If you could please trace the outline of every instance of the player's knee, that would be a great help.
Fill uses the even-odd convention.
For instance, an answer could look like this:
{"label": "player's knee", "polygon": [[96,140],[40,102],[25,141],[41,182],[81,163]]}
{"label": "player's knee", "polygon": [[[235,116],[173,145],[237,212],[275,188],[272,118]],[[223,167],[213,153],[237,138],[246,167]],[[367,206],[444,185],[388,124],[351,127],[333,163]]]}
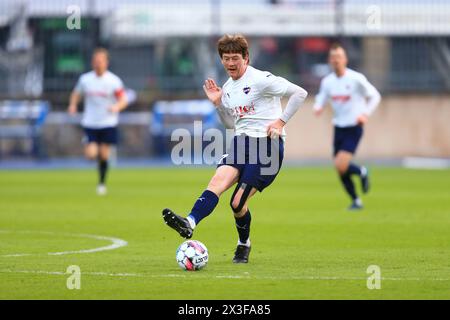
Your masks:
{"label": "player's knee", "polygon": [[110,153],[110,147],[106,145],[101,145],[99,149],[99,157],[101,160],[105,160],[105,161],[109,159]]}
{"label": "player's knee", "polygon": [[344,175],[347,172],[348,168],[348,164],[345,163],[345,162],[338,160],[336,160],[335,163],[335,167],[337,171],[340,175]]}
{"label": "player's knee", "polygon": [[107,161],[109,158],[109,154],[107,153],[99,153],[99,154],[98,158],[103,161]]}
{"label": "player's knee", "polygon": [[211,179],[208,185],[208,190],[211,190],[217,193],[222,193],[225,186],[225,178],[221,175],[215,174]]}
{"label": "player's knee", "polygon": [[239,212],[234,212],[234,216],[237,218],[240,218],[244,216],[248,210],[248,208],[245,204]]}
{"label": "player's knee", "polygon": [[240,217],[241,216],[247,211],[247,207],[245,203],[245,200],[240,197],[235,197],[237,196],[233,197],[230,203],[230,206],[236,217]]}
{"label": "player's knee", "polygon": [[337,164],[336,169],[339,175],[341,175],[341,176],[345,174],[347,170],[346,170],[344,166],[340,165],[338,165]]}
{"label": "player's knee", "polygon": [[235,214],[238,212],[239,212],[239,200],[235,197],[231,200],[230,205],[230,206],[232,210]]}
{"label": "player's knee", "polygon": [[85,157],[90,160],[95,160],[97,157],[97,153],[95,149],[91,148],[87,148],[85,151]]}
{"label": "player's knee", "polygon": [[336,167],[336,169],[339,175],[342,176],[346,174],[347,172],[347,168],[343,166],[339,166],[341,167]]}

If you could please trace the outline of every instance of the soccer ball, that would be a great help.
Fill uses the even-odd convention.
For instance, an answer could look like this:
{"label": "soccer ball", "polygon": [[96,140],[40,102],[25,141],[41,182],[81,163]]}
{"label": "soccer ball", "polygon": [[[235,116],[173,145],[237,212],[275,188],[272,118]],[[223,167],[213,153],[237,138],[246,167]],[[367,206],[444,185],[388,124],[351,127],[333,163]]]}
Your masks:
{"label": "soccer ball", "polygon": [[192,271],[199,270],[205,267],[208,261],[208,251],[205,245],[199,241],[195,240],[187,240],[181,244],[178,248],[176,252],[176,259],[178,264],[181,268],[185,270]]}

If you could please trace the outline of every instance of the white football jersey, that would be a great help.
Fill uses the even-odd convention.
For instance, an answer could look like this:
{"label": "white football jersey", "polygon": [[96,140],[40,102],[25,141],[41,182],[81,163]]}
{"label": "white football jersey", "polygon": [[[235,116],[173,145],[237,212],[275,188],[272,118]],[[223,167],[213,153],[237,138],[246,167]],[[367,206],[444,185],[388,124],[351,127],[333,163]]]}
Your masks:
{"label": "white football jersey", "polygon": [[[379,102],[380,96],[376,88],[370,84],[364,75],[351,69],[347,68],[343,77],[338,77],[334,72],[322,79],[319,92],[316,98],[314,109],[321,109],[329,100],[334,111],[333,124],[339,127],[347,127],[357,125],[357,118],[362,114],[370,115],[375,109]],[[374,97],[370,104],[367,103],[366,98]]]}
{"label": "white football jersey", "polygon": [[[267,137],[267,128],[270,123],[280,118],[282,114],[281,97],[285,94],[290,82],[283,78],[272,75],[270,72],[262,71],[248,65],[245,73],[237,80],[229,78],[222,88],[222,105],[226,108],[230,108],[235,120],[235,131],[236,135],[245,134],[252,137]],[[285,136],[284,128],[281,136]]]}
{"label": "white football jersey", "polygon": [[118,113],[110,112],[109,108],[117,102],[117,98],[124,93],[124,89],[122,81],[114,74],[108,71],[107,71],[99,77],[93,70],[80,76],[78,81],[74,90],[84,96],[84,111],[82,119],[82,126],[89,128],[101,128],[118,126]]}

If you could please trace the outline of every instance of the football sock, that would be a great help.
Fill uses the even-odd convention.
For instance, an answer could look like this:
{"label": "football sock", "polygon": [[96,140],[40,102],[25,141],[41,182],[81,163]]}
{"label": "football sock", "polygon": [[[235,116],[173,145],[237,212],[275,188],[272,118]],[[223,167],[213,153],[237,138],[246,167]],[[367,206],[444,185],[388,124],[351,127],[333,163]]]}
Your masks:
{"label": "football sock", "polygon": [[195,229],[196,225],[196,223],[193,217],[189,215],[186,219],[187,219],[189,223],[191,228],[194,229]]}
{"label": "football sock", "polygon": [[98,162],[99,180],[99,184],[105,184],[107,171],[108,171],[108,161],[106,160],[101,160],[101,158]]}
{"label": "football sock", "polygon": [[361,171],[361,175],[362,177],[366,177],[368,175],[368,171],[366,167],[362,166],[360,167]]}
{"label": "football sock", "polygon": [[355,174],[359,176],[361,176],[362,172],[362,168],[353,163],[350,163],[347,171],[350,175]]}
{"label": "football sock", "polygon": [[340,176],[341,181],[346,191],[350,196],[352,199],[353,200],[357,199],[357,197],[353,181],[352,180],[348,171],[344,174],[345,175]]}
{"label": "football sock", "polygon": [[239,243],[245,245],[249,244],[250,225],[251,223],[251,214],[249,210],[246,212],[243,217],[237,218],[235,216],[236,226],[239,236]]}
{"label": "football sock", "polygon": [[251,245],[250,238],[249,240],[248,238],[246,242],[240,242],[242,241],[238,240],[238,245],[243,245],[247,247],[250,247]]}
{"label": "football sock", "polygon": [[190,213],[187,218],[190,223],[192,228],[195,228],[196,225],[213,211],[217,204],[219,199],[217,195],[213,191],[205,190],[195,203]]}

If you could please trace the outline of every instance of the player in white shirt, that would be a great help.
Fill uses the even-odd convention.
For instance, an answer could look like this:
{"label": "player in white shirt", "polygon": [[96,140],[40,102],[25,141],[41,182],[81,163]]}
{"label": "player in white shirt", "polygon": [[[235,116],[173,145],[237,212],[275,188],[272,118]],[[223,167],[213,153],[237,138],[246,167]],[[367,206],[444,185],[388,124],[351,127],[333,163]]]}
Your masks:
{"label": "player in white shirt", "polygon": [[73,115],[77,113],[77,107],[83,96],[84,100],[84,110],[81,124],[84,129],[87,141],[85,148],[85,156],[89,159],[98,161],[99,181],[97,187],[97,194],[102,195],[107,193],[106,184],[106,177],[108,169],[108,160],[110,156],[110,146],[117,143],[117,136],[118,114],[127,107],[127,99],[125,93],[123,84],[119,77],[108,71],[109,58],[108,51],[102,48],[97,48],[94,52],[92,58],[92,66],[93,70],[81,75],[74,89],[71,94],[68,110],[69,114]]}
{"label": "player in white shirt", "polygon": [[334,159],[335,167],[340,177],[342,183],[346,191],[352,199],[352,203],[349,209],[354,210],[363,209],[362,200],[357,195],[351,176],[356,175],[360,177],[363,191],[366,194],[369,190],[369,179],[367,167],[357,165],[351,162],[363,133],[363,127],[368,121],[369,117],[377,107],[381,99],[380,94],[374,86],[370,84],[364,75],[348,68],[347,67],[348,59],[345,51],[343,47],[339,45],[335,45],[331,47],[329,54],[329,63],[333,70],[331,74],[322,79],[319,92],[317,96],[313,109],[316,115],[320,115],[326,103],[330,102],[334,112],[333,123],[335,128],[334,133]]}
{"label": "player in white shirt", "polygon": [[[206,189],[195,203],[189,215],[185,218],[177,215],[169,209],[163,209],[163,215],[165,222],[179,233],[182,237],[191,238],[195,227],[200,221],[211,213],[217,205],[220,195],[237,183],[230,202],[231,209],[234,213],[239,238],[233,261],[235,263],[247,263],[250,251],[250,228],[251,216],[248,206],[249,200],[257,191],[261,191],[273,182],[279,171],[283,158],[285,130],[284,126],[299,108],[307,95],[306,91],[300,87],[280,77],[275,76],[268,72],[257,70],[249,65],[248,43],[242,35],[225,35],[218,42],[218,50],[221,61],[230,78],[222,88],[218,87],[213,79],[207,79],[204,86],[204,90],[209,100],[214,104],[225,127],[235,129],[235,136],[227,154],[223,155],[211,180]],[[282,96],[289,97],[286,107],[283,112],[281,105]],[[263,160],[266,155],[270,155],[270,163]]]}

